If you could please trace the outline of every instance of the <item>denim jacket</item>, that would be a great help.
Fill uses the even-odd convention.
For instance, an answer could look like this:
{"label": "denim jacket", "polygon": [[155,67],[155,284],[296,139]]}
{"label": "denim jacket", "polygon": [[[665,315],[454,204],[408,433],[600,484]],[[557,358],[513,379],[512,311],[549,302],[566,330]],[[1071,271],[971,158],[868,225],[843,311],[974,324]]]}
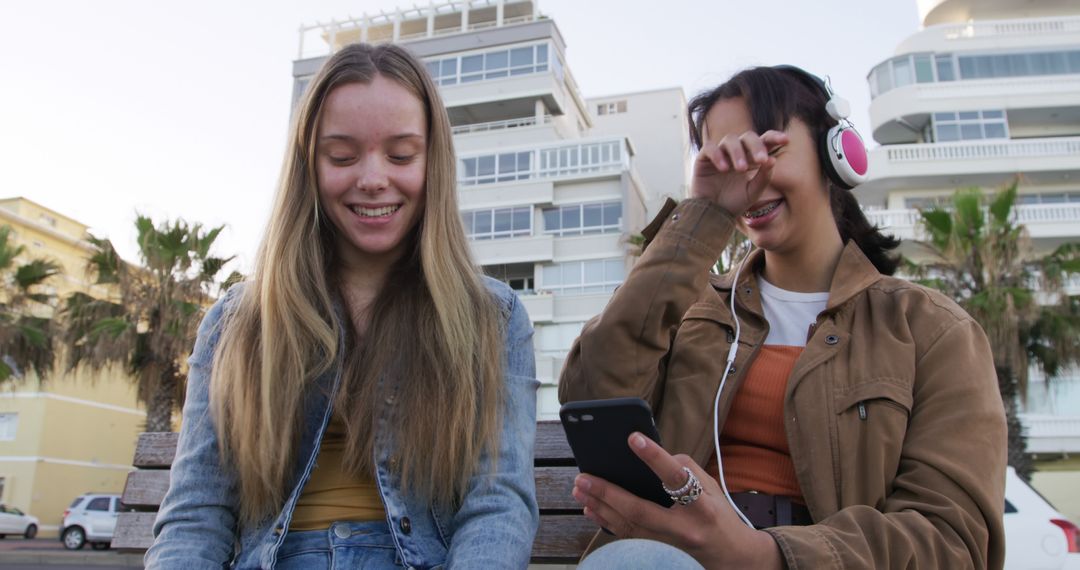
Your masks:
{"label": "denim jacket", "polygon": [[[393,443],[385,428],[394,403],[391,396],[377,421],[375,478],[386,512],[386,519],[403,565],[412,568],[526,568],[539,519],[533,475],[533,454],[537,389],[531,327],[525,309],[507,285],[485,277],[487,287],[498,300],[505,319],[505,367],[506,397],[497,466],[491,470],[491,458],[485,455],[456,511],[441,510],[411,495],[388,465]],[[209,411],[209,385],[212,357],[220,335],[222,316],[239,296],[236,286],[212,307],[200,326],[190,364],[183,423],[171,472],[171,483],[154,525],[155,541],[145,556],[146,568],[274,568],[278,549],[284,540],[298,498],[315,465],[323,433],[331,416],[331,398],[340,378],[341,363],[315,381],[317,385],[307,391],[308,404],[292,486],[282,510],[256,525],[241,526],[238,519],[236,474],[222,465],[216,432]]]}

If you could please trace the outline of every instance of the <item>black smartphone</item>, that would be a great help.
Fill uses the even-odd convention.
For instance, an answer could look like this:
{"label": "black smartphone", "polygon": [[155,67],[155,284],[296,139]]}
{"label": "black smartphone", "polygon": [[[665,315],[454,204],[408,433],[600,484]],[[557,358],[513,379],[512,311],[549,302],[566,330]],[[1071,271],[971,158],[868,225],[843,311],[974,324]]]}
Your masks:
{"label": "black smartphone", "polygon": [[629,448],[628,439],[630,434],[636,431],[659,443],[660,439],[649,405],[641,398],[616,398],[610,399],[570,402],[560,408],[560,418],[570,446],[581,472],[599,477],[619,486],[640,497],[665,507],[670,507],[674,503],[663,487],[659,477]]}

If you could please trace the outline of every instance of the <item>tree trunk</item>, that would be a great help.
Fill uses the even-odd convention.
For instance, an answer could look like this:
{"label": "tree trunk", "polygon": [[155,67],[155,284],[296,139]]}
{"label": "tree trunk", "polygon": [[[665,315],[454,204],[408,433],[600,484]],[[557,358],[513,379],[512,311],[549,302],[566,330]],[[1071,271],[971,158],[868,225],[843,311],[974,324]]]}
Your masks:
{"label": "tree trunk", "polygon": [[179,383],[179,378],[171,369],[162,374],[159,385],[151,396],[147,406],[146,432],[167,432],[173,430],[172,419],[172,413],[175,408]]}
{"label": "tree trunk", "polygon": [[1022,426],[1018,416],[1018,405],[1019,397],[1018,388],[1019,384],[1017,379],[1009,367],[997,366],[996,370],[998,379],[999,388],[1005,409],[1008,432],[1008,464],[1014,467],[1018,475],[1025,481],[1029,481],[1033,470],[1033,465],[1030,457],[1027,452],[1026,439],[1022,432]]}

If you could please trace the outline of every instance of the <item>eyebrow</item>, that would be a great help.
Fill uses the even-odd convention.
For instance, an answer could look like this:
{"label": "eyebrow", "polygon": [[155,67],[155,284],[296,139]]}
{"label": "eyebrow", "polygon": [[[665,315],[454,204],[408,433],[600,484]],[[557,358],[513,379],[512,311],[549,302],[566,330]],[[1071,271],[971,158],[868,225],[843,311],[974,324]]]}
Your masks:
{"label": "eyebrow", "polygon": [[[331,134],[320,137],[320,141],[332,141],[337,140],[349,142],[355,141],[355,137],[343,134]],[[414,133],[403,133],[389,136],[388,139],[395,142],[401,140],[412,139],[414,138],[419,139],[423,139],[422,135]]]}

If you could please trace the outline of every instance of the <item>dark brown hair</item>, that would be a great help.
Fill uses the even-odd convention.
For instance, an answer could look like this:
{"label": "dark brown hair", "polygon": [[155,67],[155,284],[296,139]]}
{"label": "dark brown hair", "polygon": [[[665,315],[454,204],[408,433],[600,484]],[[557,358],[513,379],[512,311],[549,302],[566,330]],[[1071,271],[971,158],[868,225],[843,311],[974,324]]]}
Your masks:
{"label": "dark brown hair", "polygon": [[[692,142],[699,150],[703,143],[702,131],[707,113],[717,101],[741,97],[746,103],[755,132],[762,133],[771,129],[785,130],[792,118],[796,117],[806,124],[815,140],[815,146],[837,122],[825,111],[826,95],[811,77],[791,68],[755,67],[740,72],[724,83],[693,98],[688,105],[689,129]],[[899,263],[899,257],[891,253],[900,243],[897,238],[881,233],[880,229],[870,224],[852,193],[839,187],[827,177],[823,167],[822,172],[828,185],[831,208],[842,240],[846,243],[852,239],[882,274],[893,275]]]}

